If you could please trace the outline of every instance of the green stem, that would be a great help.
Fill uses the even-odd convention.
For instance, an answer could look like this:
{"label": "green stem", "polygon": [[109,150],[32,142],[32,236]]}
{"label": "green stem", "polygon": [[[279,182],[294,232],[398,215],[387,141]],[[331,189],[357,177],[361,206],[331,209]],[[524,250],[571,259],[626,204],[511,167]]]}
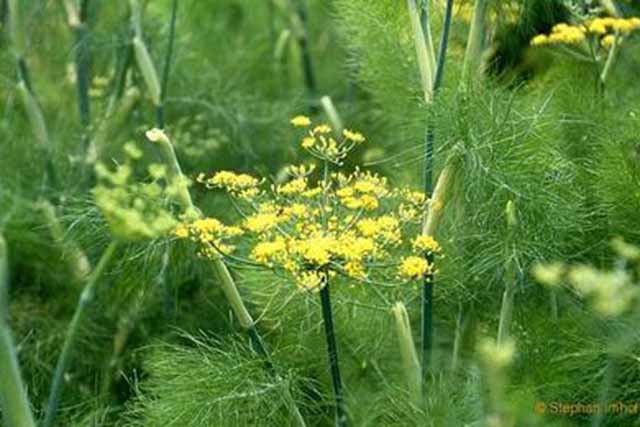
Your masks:
{"label": "green stem", "polygon": [[[422,371],[425,376],[427,374],[431,364],[432,359],[433,339],[433,296],[434,276],[431,272],[424,279],[422,290],[421,302],[422,304],[422,311],[421,315],[422,319],[421,332],[422,356]],[[429,263],[433,262],[433,257],[426,257]]]}
{"label": "green stem", "polygon": [[190,214],[196,212],[188,187],[186,178],[183,173],[175,152],[172,142],[164,132],[160,130],[156,130],[148,132],[148,135],[153,132],[155,136],[150,140],[157,144],[162,158],[168,169],[169,177],[172,183],[178,186],[178,193],[177,198],[182,207],[185,212]]}
{"label": "green stem", "polygon": [[416,56],[420,74],[425,103],[431,104],[433,97],[432,88],[433,90],[434,74],[433,63],[432,59],[433,55],[433,46],[428,44],[426,38],[421,21],[421,15],[415,0],[407,0],[410,21],[414,35],[414,43],[416,51]]}
{"label": "green stem", "polygon": [[444,73],[444,68],[448,46],[449,36],[452,18],[453,4],[455,0],[447,0],[445,12],[445,16],[439,48],[434,81],[433,90],[435,95],[441,86]]}
{"label": "green stem", "polygon": [[320,292],[323,320],[325,328],[325,332],[332,383],[336,403],[335,412],[335,423],[336,427],[343,427],[347,426],[347,416],[345,410],[345,405],[340,372],[337,348],[330,297],[329,283],[326,271],[323,277],[323,286]]}
{"label": "green stem", "polygon": [[619,50],[619,44],[621,37],[618,32],[617,34],[616,32],[613,44],[610,49],[605,63],[602,71],[600,75],[600,81],[601,89],[604,90],[607,80],[609,76],[617,58],[618,48]]}
{"label": "green stem", "polygon": [[505,285],[505,289],[503,293],[499,322],[497,344],[501,345],[509,339],[512,320],[512,316],[514,304],[515,288],[515,284],[513,281],[513,275],[508,273],[508,281]]}
{"label": "green stem", "polygon": [[[270,374],[279,379],[279,377],[274,367],[270,356],[250,314],[243,301],[232,275],[221,257],[217,257],[212,260],[214,268],[220,281],[223,292],[236,318],[239,322],[241,327],[246,331],[250,339],[253,350],[265,359],[265,367]],[[306,427],[306,424],[288,388],[285,388],[285,396],[289,410],[296,423],[300,427]]]}
{"label": "green stem", "polygon": [[488,0],[475,0],[472,21],[464,58],[462,74],[462,83],[465,84],[471,73],[476,74],[478,70],[484,44],[486,20],[486,16],[488,5]]}
{"label": "green stem", "polygon": [[160,98],[159,103],[156,107],[156,126],[160,129],[164,129],[165,125],[165,103],[169,78],[175,38],[175,31],[177,11],[177,0],[173,0],[170,22],[170,29],[166,55],[162,76],[160,91]]}
{"label": "green stem", "polygon": [[451,362],[451,371],[454,372],[456,371],[459,364],[460,354],[461,345],[463,336],[463,308],[462,304],[459,304],[458,311],[456,318],[456,322],[452,355]]}
{"label": "green stem", "polygon": [[97,265],[91,274],[79,299],[72,319],[67,331],[61,354],[58,359],[52,382],[47,406],[43,422],[41,427],[52,427],[56,416],[63,390],[63,380],[72,358],[78,336],[87,314],[87,310],[92,302],[94,298],[97,286],[114,254],[118,245],[117,241],[113,240],[103,253]]}
{"label": "green stem", "polygon": [[35,423],[27,393],[21,377],[15,344],[9,327],[8,298],[9,277],[8,268],[8,258],[6,242],[0,233],[0,379],[0,405],[7,426],[18,427],[35,427]]}
{"label": "green stem", "polygon": [[314,104],[315,98],[317,91],[317,86],[313,63],[309,43],[308,17],[306,4],[306,0],[299,0],[299,6],[296,13],[299,19],[299,29],[297,38],[301,53],[305,85],[308,93],[309,99],[310,110],[312,114],[316,112],[316,108]]}
{"label": "green stem", "polygon": [[330,96],[323,96],[320,101],[325,113],[327,116],[334,130],[338,135],[342,135],[344,128],[344,126],[339,114]]}
{"label": "green stem", "polygon": [[420,364],[414,343],[413,336],[408,314],[405,305],[399,302],[394,305],[392,310],[394,315],[403,365],[405,375],[407,382],[408,390],[413,399],[415,404],[419,405],[422,400],[422,376]]}

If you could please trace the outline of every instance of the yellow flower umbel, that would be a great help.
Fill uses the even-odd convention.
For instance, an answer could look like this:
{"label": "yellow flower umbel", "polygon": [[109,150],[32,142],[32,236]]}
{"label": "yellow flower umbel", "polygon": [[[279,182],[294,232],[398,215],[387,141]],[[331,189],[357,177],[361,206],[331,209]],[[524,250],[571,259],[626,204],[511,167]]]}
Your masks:
{"label": "yellow flower umbel", "polygon": [[149,165],[147,170],[151,181],[147,182],[140,182],[133,179],[132,172],[132,162],[141,157],[141,151],[132,143],[127,143],[124,150],[127,156],[127,160],[112,171],[102,164],[96,165],[96,173],[99,183],[93,190],[94,201],[107,221],[114,236],[121,240],[136,240],[149,239],[167,235],[175,228],[177,221],[168,207],[168,202],[176,191],[172,188],[174,183],[169,182],[166,173],[166,169],[163,165],[155,164]]}
{"label": "yellow flower umbel", "polygon": [[554,26],[550,34],[541,34],[537,35],[531,40],[531,44],[535,46],[560,44],[575,45],[580,43],[589,37],[599,39],[602,46],[611,46],[615,40],[616,34],[623,36],[640,29],[640,18],[634,17],[629,19],[608,17],[600,17],[588,20],[580,24],[572,25],[565,23],[561,23]]}
{"label": "yellow flower umbel", "polygon": [[291,124],[296,127],[307,127],[311,125],[311,121],[308,117],[301,115],[295,117],[291,120]]}
{"label": "yellow flower umbel", "polygon": [[[201,244],[227,255],[236,245],[230,245],[230,239],[241,236],[245,244],[236,246],[244,249],[247,262],[260,264],[269,269],[283,271],[292,277],[300,289],[320,290],[329,277],[340,276],[366,282],[376,278],[391,282],[396,276],[397,254],[411,238],[404,239],[412,227],[416,228],[427,200],[424,194],[406,189],[393,189],[384,176],[356,168],[352,173],[331,172],[327,165],[340,163],[351,149],[365,141],[365,137],[356,131],[345,130],[339,141],[335,140],[332,129],[326,124],[314,125],[302,115],[291,120],[293,125],[309,128],[306,138],[313,138],[313,146],[302,148],[324,164],[322,169],[312,165],[290,166],[285,171],[287,175],[276,184],[265,184],[265,179],[223,170],[208,177],[201,175],[197,180],[209,188],[222,190],[232,198],[241,216],[234,227],[225,226],[218,222],[210,233],[201,233],[195,223],[176,228],[176,235],[192,238]],[[421,260],[408,276],[417,277],[431,271],[427,262]],[[438,243],[416,240],[422,251],[439,252]],[[216,255],[202,250],[207,257]]]}
{"label": "yellow flower umbel", "polygon": [[432,272],[432,266],[425,258],[416,256],[410,256],[403,259],[400,264],[398,270],[400,277],[409,280],[419,280],[425,278],[428,274]]}
{"label": "yellow flower umbel", "polygon": [[[335,135],[333,130],[328,124],[319,124],[310,129],[308,133],[302,138],[300,145],[304,149],[317,159],[339,165],[352,149],[365,142],[365,138],[361,133],[347,129],[343,130],[341,135]],[[290,122],[297,127],[310,127],[312,123],[309,118],[302,116],[296,116]]]}
{"label": "yellow flower umbel", "polygon": [[229,240],[242,235],[243,231],[239,227],[227,226],[217,219],[213,218],[203,218],[187,223],[180,223],[174,230],[174,235],[179,238],[190,238],[194,241],[200,243],[200,253],[202,256],[213,257],[230,254],[235,250],[235,246],[229,243]]}
{"label": "yellow flower umbel", "polygon": [[398,268],[398,273],[401,278],[408,280],[432,279],[436,272],[433,264],[435,255],[440,255],[442,250],[438,242],[432,236],[426,235],[420,235],[413,239],[412,244],[412,250],[421,256],[410,256],[403,259]]}

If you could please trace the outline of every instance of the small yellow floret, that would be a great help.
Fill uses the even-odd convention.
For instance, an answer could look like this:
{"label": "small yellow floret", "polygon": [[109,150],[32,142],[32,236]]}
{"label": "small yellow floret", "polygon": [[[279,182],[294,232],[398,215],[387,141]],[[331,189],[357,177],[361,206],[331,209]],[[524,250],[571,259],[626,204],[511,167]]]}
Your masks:
{"label": "small yellow floret", "polygon": [[399,267],[398,271],[400,276],[406,279],[410,279],[417,280],[425,277],[426,274],[431,272],[431,267],[427,260],[421,257],[415,256],[410,256],[403,259]]}
{"label": "small yellow floret", "polygon": [[353,131],[346,129],[343,130],[343,135],[346,139],[351,141],[357,144],[363,143],[365,140],[364,136],[361,133]]}
{"label": "small yellow floret", "polygon": [[441,248],[439,244],[432,236],[426,235],[420,235],[414,239],[413,244],[413,249],[416,251],[435,253],[441,253]]}
{"label": "small yellow floret", "polygon": [[308,116],[299,115],[290,120],[290,122],[293,126],[298,127],[306,127],[310,126],[311,122],[311,121]]}

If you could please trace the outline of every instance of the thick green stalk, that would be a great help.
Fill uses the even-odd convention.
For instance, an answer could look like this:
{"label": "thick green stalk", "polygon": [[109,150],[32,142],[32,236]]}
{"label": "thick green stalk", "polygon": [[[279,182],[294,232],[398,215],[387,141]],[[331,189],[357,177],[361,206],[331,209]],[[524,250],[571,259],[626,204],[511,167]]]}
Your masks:
{"label": "thick green stalk", "polygon": [[[425,276],[422,288],[421,303],[422,310],[421,314],[422,318],[421,327],[422,359],[422,368],[423,374],[427,374],[431,360],[431,356],[433,345],[433,290],[435,278],[435,274],[431,273]],[[437,182],[435,188],[424,217],[422,235],[435,236],[436,230],[439,225],[447,195],[449,184],[450,186],[453,163],[450,157],[441,173]],[[427,256],[427,262],[433,263],[433,256]]]}
{"label": "thick green stalk", "polygon": [[24,32],[19,5],[19,0],[8,0],[9,32],[14,53],[17,59],[23,58],[25,54],[25,47],[26,45],[24,37]]}
{"label": "thick green stalk", "polygon": [[213,266],[220,280],[223,292],[240,325],[243,329],[248,330],[254,326],[254,322],[245,305],[241,297],[234,280],[226,265],[220,256],[213,259]]}
{"label": "thick green stalk", "polygon": [[76,82],[80,119],[84,134],[83,137],[85,145],[89,141],[88,130],[91,120],[89,91],[91,82],[90,69],[90,58],[89,31],[87,23],[88,7],[88,0],[82,0],[81,7],[79,11],[74,0],[65,0],[64,3],[67,14],[68,25],[74,33],[75,41],[74,51],[75,55]]}
{"label": "thick green stalk", "polygon": [[24,30],[21,16],[20,3],[16,0],[9,0],[8,4],[9,12],[9,27],[12,46],[16,60],[17,74],[18,78],[17,89],[31,125],[32,132],[40,148],[45,154],[45,179],[49,185],[54,185],[56,181],[47,127],[43,114],[33,91],[30,79],[29,70],[25,58],[25,47],[26,47]]}
{"label": "thick green stalk", "polygon": [[[448,46],[449,34],[451,24],[453,5],[453,0],[447,0],[443,27],[437,61],[435,68],[435,73],[432,91],[432,96],[435,97],[441,86],[444,74],[445,64]],[[432,194],[433,186],[433,168],[434,160],[433,156],[434,150],[434,130],[431,124],[428,122],[425,138],[424,179],[424,191],[426,195]],[[425,92],[425,100],[427,95]]]}
{"label": "thick green stalk", "polygon": [[329,96],[323,96],[321,99],[321,104],[334,130],[338,135],[342,135],[344,128],[343,123],[338,112],[335,107],[332,100]]}
{"label": "thick green stalk", "polygon": [[450,158],[445,165],[440,174],[437,181],[427,209],[425,213],[423,224],[422,234],[430,236],[435,236],[438,227],[440,223],[445,205],[448,197],[449,187],[453,179],[454,167],[453,160]]}
{"label": "thick green stalk", "polygon": [[505,289],[503,293],[500,315],[499,320],[499,325],[497,341],[499,346],[509,339],[512,320],[512,316],[514,304],[515,288],[516,285],[515,280],[516,278],[512,268],[508,267],[508,271],[506,273],[506,278]]}
{"label": "thick green stalk", "polygon": [[428,43],[424,33],[421,21],[421,14],[415,0],[407,0],[410,20],[414,36],[414,41],[418,65],[420,73],[424,99],[427,104],[431,103],[433,99],[433,85],[435,72],[434,68],[433,53],[433,45]]}
{"label": "thick green stalk", "polygon": [[398,341],[409,393],[412,397],[416,405],[419,405],[422,400],[422,373],[412,334],[409,318],[405,305],[398,301],[394,306],[392,310],[395,319],[398,337]]}
{"label": "thick green stalk", "polygon": [[347,426],[348,422],[345,406],[343,391],[343,387],[341,378],[335,334],[329,287],[328,276],[325,271],[323,278],[323,285],[320,294],[323,318],[323,322],[325,327],[325,334],[327,345],[329,365],[336,404],[335,411],[335,423],[336,427],[343,427]]}
{"label": "thick green stalk", "polygon": [[[250,339],[254,351],[265,358],[266,366],[270,373],[279,379],[278,375],[275,371],[270,356],[256,327],[253,319],[246,307],[239,292],[234,279],[223,260],[221,256],[213,259],[213,265],[219,279],[224,294],[234,314],[240,325],[247,333]],[[292,416],[299,427],[305,427],[306,423],[303,418],[292,396],[287,388],[285,392],[288,406]]]}
{"label": "thick green stalk", "polygon": [[161,103],[157,110],[157,127],[161,129],[165,128],[165,120],[164,116],[165,114],[164,107],[166,98],[172,58],[175,40],[175,34],[178,0],[173,0],[170,22],[170,29],[166,55],[162,76],[161,89]]}
{"label": "thick green stalk", "polygon": [[316,109],[314,104],[317,91],[317,85],[312,56],[310,51],[307,7],[306,0],[296,0],[298,5],[292,13],[291,16],[292,25],[297,39],[301,54],[302,65],[305,85],[309,99],[310,109],[311,113],[315,113]]}
{"label": "thick green stalk", "polygon": [[152,59],[148,51],[146,46],[140,36],[135,36],[133,39],[134,52],[138,67],[142,75],[152,100],[153,104],[157,107],[161,104],[161,85]]}
{"label": "thick green stalk", "polygon": [[20,80],[17,85],[17,88],[26,111],[34,136],[42,149],[48,150],[49,144],[49,140],[47,128],[42,112],[37,101],[30,90],[25,80]]}
{"label": "thick green stalk", "polygon": [[[74,280],[81,283],[85,281],[89,275],[91,267],[88,259],[85,253],[79,245],[75,242],[71,241],[68,245],[67,249],[69,264]],[[55,242],[64,248],[65,233],[62,225],[59,219],[54,206],[47,200],[43,199],[36,204],[42,211],[49,231]]]}
{"label": "thick green stalk", "polygon": [[0,379],[0,405],[4,419],[8,426],[17,427],[35,427],[35,423],[28,397],[20,372],[15,345],[9,328],[8,295],[9,279],[7,246],[3,237],[0,233]]}
{"label": "thick green stalk", "polygon": [[434,80],[433,90],[435,95],[441,86],[444,73],[444,69],[448,47],[449,35],[451,26],[454,0],[446,0],[445,16],[443,26],[440,42]]}
{"label": "thick green stalk", "polygon": [[465,84],[468,78],[474,76],[478,73],[482,55],[486,33],[486,18],[489,0],[475,0],[470,31],[467,42],[463,64],[462,77],[462,83]]}
{"label": "thick green stalk", "polygon": [[176,185],[178,192],[177,197],[184,211],[188,213],[194,213],[196,210],[192,201],[189,191],[186,178],[183,174],[172,143],[164,131],[158,129],[154,129],[147,132],[146,135],[149,140],[157,144],[159,150],[164,162],[168,168],[169,177],[173,185]]}
{"label": "thick green stalk", "polygon": [[434,47],[433,39],[431,30],[430,13],[429,14],[431,0],[423,0],[422,2],[420,14],[420,22],[429,55],[429,60],[432,71],[436,69],[436,57]]}
{"label": "thick green stalk", "polygon": [[97,287],[105,271],[107,266],[112,259],[119,243],[114,239],[103,253],[98,263],[92,272],[83,290],[79,299],[73,316],[67,331],[61,354],[58,359],[51,385],[49,396],[42,427],[52,427],[56,416],[63,390],[63,386],[64,376],[71,362],[78,336],[86,318],[90,305],[93,301]]}
{"label": "thick green stalk", "polygon": [[602,71],[600,75],[600,83],[603,89],[604,88],[618,56],[619,46],[622,37],[618,31],[614,36],[614,40],[613,44],[610,49],[605,63]]}

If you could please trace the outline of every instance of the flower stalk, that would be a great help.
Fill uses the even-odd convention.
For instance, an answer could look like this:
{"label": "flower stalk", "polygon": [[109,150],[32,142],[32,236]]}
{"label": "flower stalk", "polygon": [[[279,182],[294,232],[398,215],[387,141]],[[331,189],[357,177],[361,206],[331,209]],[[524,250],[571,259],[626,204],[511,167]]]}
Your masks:
{"label": "flower stalk", "polygon": [[[505,265],[505,289],[503,293],[500,315],[499,320],[499,325],[497,341],[498,346],[502,345],[509,339],[511,327],[515,293],[517,289],[517,260],[514,254],[507,258]],[[505,211],[507,220],[507,249],[509,250],[513,244],[517,223],[517,219],[514,202],[510,200],[507,204]]]}
{"label": "flower stalk", "polygon": [[462,71],[462,83],[466,84],[468,78],[474,76],[478,73],[486,35],[486,18],[488,7],[488,0],[475,0],[470,31],[467,42]]}
{"label": "flower stalk", "polygon": [[342,135],[344,128],[342,120],[330,96],[323,96],[321,99],[321,104],[325,113],[327,116],[331,125],[338,135]]}
{"label": "flower stalk", "polygon": [[[453,0],[448,0],[446,4],[444,24],[441,36],[437,62],[436,59],[430,27],[429,2],[424,2],[419,10],[416,0],[407,0],[411,25],[413,29],[417,60],[421,78],[424,100],[427,106],[431,105],[443,79],[444,67],[448,45],[449,32],[451,23]],[[433,288],[434,276],[431,271],[424,279],[421,300],[422,309],[421,314],[422,372],[426,373],[429,362],[432,345],[433,299]],[[432,127],[428,122],[425,137],[424,165],[423,172],[424,194],[428,195],[432,192],[433,184],[433,155],[434,133]],[[433,259],[427,256],[427,262],[431,263]]]}
{"label": "flower stalk", "polygon": [[74,45],[75,59],[76,83],[80,121],[83,128],[83,143],[86,145],[90,139],[88,133],[91,120],[91,116],[89,91],[91,82],[90,57],[90,41],[88,24],[87,24],[89,0],[82,0],[78,9],[75,0],[65,0],[64,4],[67,15],[68,24],[75,36],[75,47]]}
{"label": "flower stalk", "polygon": [[[422,361],[422,366],[423,374],[427,373],[431,360],[431,355],[433,347],[433,291],[435,276],[434,270],[432,269],[424,276],[422,289],[421,302],[422,310],[421,314],[422,318],[421,327]],[[438,178],[435,188],[424,217],[422,234],[426,236],[435,236],[436,231],[441,219],[447,195],[447,191],[450,184],[453,164],[450,158]],[[427,262],[431,265],[433,261],[433,256],[427,253],[426,258]]]}
{"label": "flower stalk", "polygon": [[25,59],[26,49],[25,34],[21,14],[20,6],[18,0],[9,0],[7,5],[9,16],[9,33],[16,61],[18,82],[17,83],[17,89],[31,126],[32,132],[39,146],[43,151],[45,155],[45,180],[50,185],[54,185],[56,181],[47,126],[43,114],[32,87],[30,77],[29,69]]}
{"label": "flower stalk", "polygon": [[333,319],[328,278],[326,270],[322,276],[323,283],[320,291],[320,295],[325,332],[328,354],[329,365],[336,404],[335,409],[335,423],[336,427],[345,427],[347,424],[347,415],[345,409],[345,405],[343,392],[343,388],[340,371]]}
{"label": "flower stalk", "polygon": [[167,165],[168,169],[169,178],[173,184],[177,185],[177,200],[181,205],[185,213],[190,214],[196,212],[188,187],[188,181],[182,172],[180,164],[178,160],[172,143],[164,131],[156,128],[146,132],[146,137],[157,146],[165,164]]}
{"label": "flower stalk", "polygon": [[[250,314],[245,305],[239,292],[234,279],[221,256],[212,259],[214,268],[220,281],[223,292],[236,318],[239,322],[241,327],[246,331],[250,339],[253,350],[265,359],[265,366],[270,373],[279,379],[279,377],[274,368],[271,358]],[[288,388],[286,388],[286,398],[289,409],[294,420],[299,427],[305,427],[306,423],[299,410]]]}
{"label": "flower stalk", "polygon": [[392,309],[396,325],[401,356],[407,383],[408,390],[416,405],[419,405],[422,399],[422,374],[421,367],[412,334],[409,318],[405,305],[401,302],[397,302]]}
{"label": "flower stalk", "polygon": [[98,263],[90,275],[78,301],[70,324],[67,330],[61,354],[58,359],[53,377],[42,427],[52,427],[56,417],[63,390],[63,384],[64,376],[69,367],[81,328],[85,320],[88,313],[88,309],[93,301],[98,285],[99,285],[108,265],[113,258],[119,243],[117,240],[112,240],[108,247],[104,251]]}
{"label": "flower stalk", "polygon": [[317,91],[317,85],[315,72],[309,42],[308,15],[306,0],[298,0],[297,10],[291,14],[291,18],[298,44],[300,49],[305,86],[309,97],[310,110],[312,113],[316,111],[314,104]]}
{"label": "flower stalk", "polygon": [[[413,30],[417,61],[420,73],[424,99],[427,104],[431,104],[433,97],[433,85],[435,73],[435,58],[432,41],[430,34],[426,36],[424,31],[424,27],[422,23],[421,13],[415,0],[407,0],[411,25]],[[430,28],[426,24],[427,29]]]}
{"label": "flower stalk", "polygon": [[20,371],[15,344],[9,326],[8,297],[9,275],[7,244],[0,233],[0,379],[0,406],[5,422],[14,427],[35,427],[35,423],[26,389],[24,385]]}
{"label": "flower stalk", "polygon": [[[90,273],[91,268],[90,263],[85,253],[79,245],[75,241],[70,241],[67,248],[69,264],[71,270],[75,281],[82,283],[86,280]],[[61,223],[57,215],[55,207],[47,200],[43,199],[37,205],[41,210],[50,233],[56,243],[63,246],[65,238],[65,232]]]}

